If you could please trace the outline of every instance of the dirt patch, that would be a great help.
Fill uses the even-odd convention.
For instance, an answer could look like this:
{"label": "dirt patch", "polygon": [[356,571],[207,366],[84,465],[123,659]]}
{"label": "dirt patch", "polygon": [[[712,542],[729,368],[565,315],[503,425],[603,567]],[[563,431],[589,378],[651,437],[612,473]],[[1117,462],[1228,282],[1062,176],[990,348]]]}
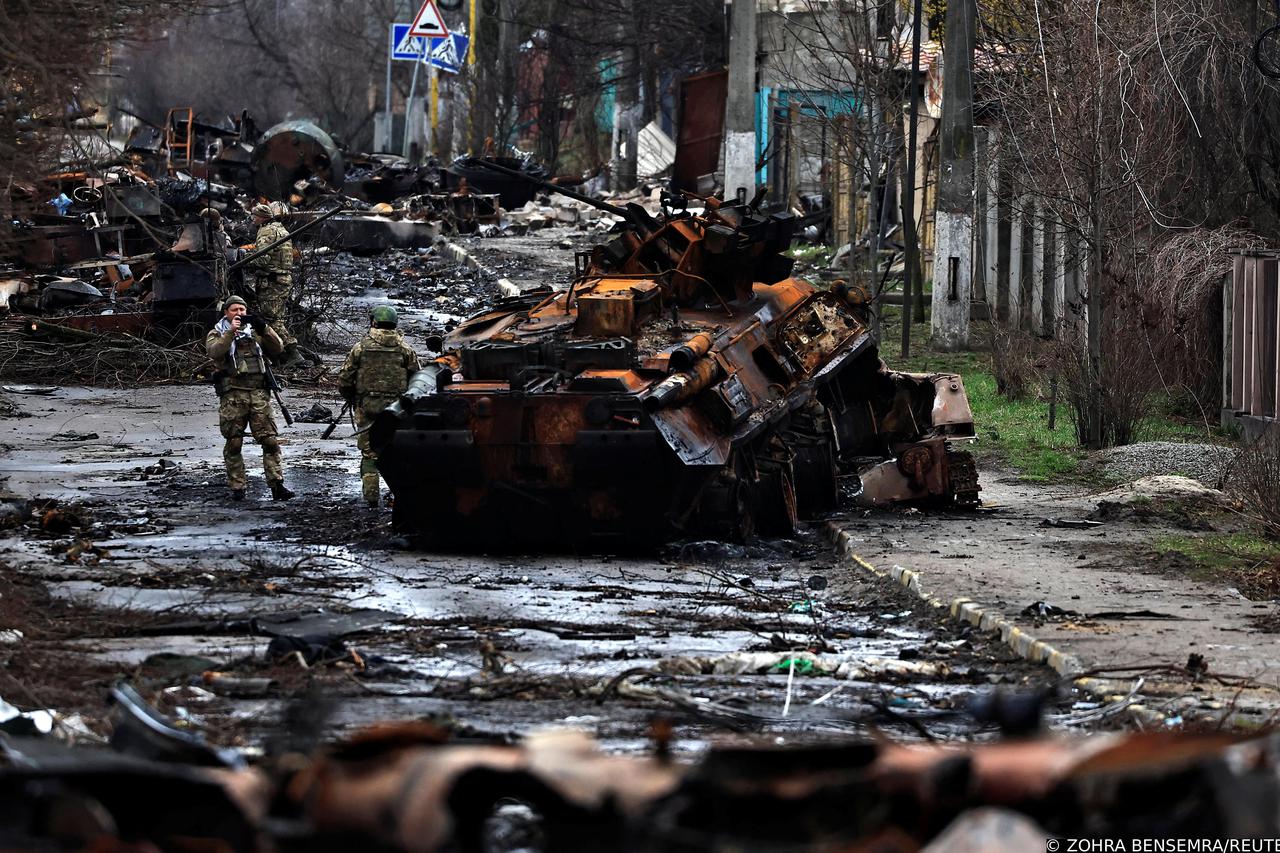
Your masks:
{"label": "dirt patch", "polygon": [[1098,496],[1097,508],[1089,516],[1092,520],[1101,521],[1127,520],[1142,523],[1166,523],[1180,529],[1202,531],[1218,530],[1235,519],[1230,499],[1220,491],[1206,487],[1192,479],[1179,476],[1152,476],[1113,489]]}

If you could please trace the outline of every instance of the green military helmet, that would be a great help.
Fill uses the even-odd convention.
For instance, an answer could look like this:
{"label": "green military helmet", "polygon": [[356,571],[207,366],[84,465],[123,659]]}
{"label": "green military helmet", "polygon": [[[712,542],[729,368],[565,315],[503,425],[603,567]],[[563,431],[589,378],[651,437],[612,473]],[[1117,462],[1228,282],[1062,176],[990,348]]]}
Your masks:
{"label": "green military helmet", "polygon": [[373,308],[370,313],[371,321],[375,326],[387,328],[396,328],[398,321],[398,316],[395,308],[389,305],[380,305]]}

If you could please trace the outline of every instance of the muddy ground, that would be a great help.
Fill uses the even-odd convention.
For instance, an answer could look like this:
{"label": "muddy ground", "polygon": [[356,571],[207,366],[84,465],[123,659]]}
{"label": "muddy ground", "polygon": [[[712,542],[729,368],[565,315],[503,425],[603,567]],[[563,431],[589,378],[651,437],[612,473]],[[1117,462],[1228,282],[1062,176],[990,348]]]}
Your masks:
{"label": "muddy ground", "polygon": [[[788,742],[884,732],[899,738],[975,739],[1026,724],[1028,702],[992,703],[993,691],[1046,696],[1051,726],[1076,729],[1123,725],[1124,717],[1060,686],[1053,671],[1017,660],[995,637],[937,619],[918,599],[837,559],[819,524],[790,541],[679,543],[649,556],[453,554],[419,550],[389,529],[389,511],[368,511],[359,499],[358,455],[347,424],[322,442],[323,423],[281,424],[288,483],[300,497],[273,504],[259,478],[244,503],[233,503],[224,484],[213,392],[205,385],[115,389],[49,385],[5,387],[0,419],[4,585],[0,592],[0,697],[23,709],[50,708],[62,716],[66,730],[89,742],[106,733],[110,685],[126,678],[168,713],[217,742],[258,752],[284,740],[332,737],[381,718],[432,718],[466,735],[509,740],[547,724],[585,728],[614,750],[639,750],[670,721],[677,750],[700,751],[710,739],[762,735]],[[320,326],[324,367],[299,372],[283,396],[295,413],[318,403],[338,411],[331,372],[363,326],[369,304],[389,299],[400,308],[405,333],[417,345],[472,311],[497,291],[493,276],[469,271],[427,253],[394,253],[368,258],[320,251],[310,254],[306,281],[327,293],[329,310]],[[585,234],[570,231],[472,243],[488,267],[513,277],[567,276],[573,258],[560,244],[589,243]],[[926,520],[881,514],[866,528],[889,543]],[[257,447],[245,442],[251,476],[260,474]]]}

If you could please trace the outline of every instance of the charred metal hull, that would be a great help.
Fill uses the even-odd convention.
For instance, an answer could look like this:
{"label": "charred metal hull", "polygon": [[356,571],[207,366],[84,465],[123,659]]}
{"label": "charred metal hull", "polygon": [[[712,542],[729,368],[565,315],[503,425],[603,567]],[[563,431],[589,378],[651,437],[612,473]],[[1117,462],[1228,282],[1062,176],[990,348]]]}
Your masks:
{"label": "charred metal hull", "polygon": [[[554,347],[512,341],[473,347],[457,375],[450,365],[434,365],[374,427],[380,470],[395,495],[395,524],[458,544],[575,544],[588,547],[628,547],[692,534],[739,539],[753,534],[790,535],[798,522],[835,508],[839,472],[862,472],[869,502],[976,499],[976,484],[952,475],[956,442],[973,434],[959,378],[885,372],[865,327],[834,295],[790,278],[774,286],[759,285],[752,300],[735,308],[744,321],[727,326],[721,313],[689,311],[681,315],[682,328],[724,329],[711,339],[719,359],[693,356],[692,370],[672,372],[670,361],[680,362],[679,347],[669,347],[662,357],[640,358],[629,338]],[[475,318],[459,330],[510,320],[502,311]],[[511,314],[539,326],[544,320],[517,310]],[[927,436],[917,429],[920,422],[931,424]],[[677,388],[656,404],[665,388]]]}
{"label": "charred metal hull", "polygon": [[394,493],[397,526],[482,548],[513,540],[521,543],[652,544],[681,534],[742,539],[754,534],[790,536],[800,520],[835,508],[839,473],[858,474],[865,502],[977,500],[971,462],[954,445],[973,436],[972,418],[959,376],[894,373],[883,367],[869,333],[865,293],[842,285],[827,291],[790,276],[792,261],[786,257],[795,218],[707,199],[704,213],[691,215],[669,196],[659,218],[633,204],[621,209],[569,193],[624,218],[630,227],[609,243],[577,256],[577,276],[567,292],[545,291],[502,302],[457,326],[445,339],[441,354],[375,422],[371,436],[380,471]]}

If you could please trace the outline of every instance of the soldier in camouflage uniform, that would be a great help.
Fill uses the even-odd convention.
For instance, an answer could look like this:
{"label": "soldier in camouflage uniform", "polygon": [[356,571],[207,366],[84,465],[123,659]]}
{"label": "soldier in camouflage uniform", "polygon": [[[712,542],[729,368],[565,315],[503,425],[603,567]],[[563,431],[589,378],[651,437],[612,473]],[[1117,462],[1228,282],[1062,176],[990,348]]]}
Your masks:
{"label": "soldier in camouflage uniform", "polygon": [[370,507],[378,507],[380,490],[379,474],[375,462],[376,458],[369,445],[369,433],[365,429],[384,408],[396,400],[407,387],[410,377],[420,368],[417,356],[396,329],[397,315],[392,306],[377,306],[371,313],[372,327],[367,335],[352,348],[339,371],[339,391],[352,408],[357,428],[357,442],[361,452],[361,478],[364,499]]}
{"label": "soldier in camouflage uniform", "polygon": [[[276,333],[285,346],[283,366],[294,366],[302,361],[297,341],[284,322],[286,316],[292,281],[293,247],[291,241],[286,241],[248,264],[255,277],[255,291],[258,311]],[[257,229],[254,251],[260,250],[289,235],[283,224],[275,220],[275,212],[267,204],[257,204],[251,211],[254,225]]]}
{"label": "soldier in camouflage uniform", "polygon": [[274,500],[289,500],[295,494],[285,487],[280,448],[273,416],[265,362],[267,354],[277,355],[283,351],[283,345],[275,331],[258,317],[246,322],[247,306],[242,298],[232,295],[223,305],[224,316],[206,337],[206,349],[210,358],[221,367],[216,386],[219,398],[219,429],[225,439],[224,459],[233,500],[243,500],[246,489],[246,473],[241,451],[246,424],[262,449],[265,476]]}

